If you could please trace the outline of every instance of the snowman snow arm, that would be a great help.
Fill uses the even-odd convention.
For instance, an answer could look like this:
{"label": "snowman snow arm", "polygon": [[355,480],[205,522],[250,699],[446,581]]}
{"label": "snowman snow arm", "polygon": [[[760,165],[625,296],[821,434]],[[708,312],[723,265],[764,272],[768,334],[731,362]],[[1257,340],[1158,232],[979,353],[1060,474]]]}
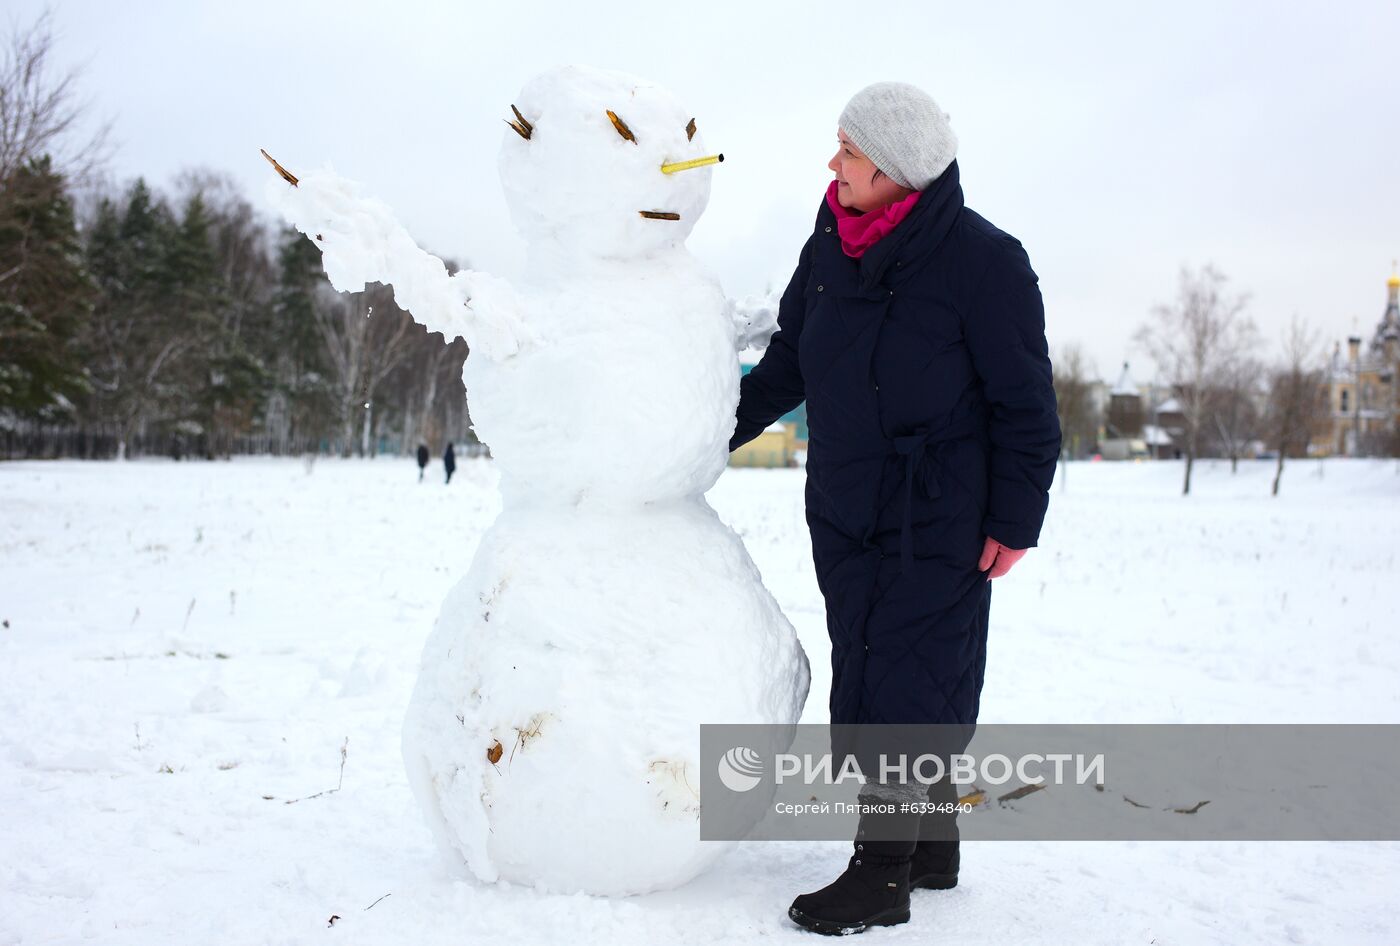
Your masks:
{"label": "snowman snow arm", "polygon": [[772,295],[751,294],[739,300],[727,300],[727,310],[734,329],[736,350],[741,352],[749,348],[761,349],[766,347],[778,324],[779,298]]}
{"label": "snowman snow arm", "polygon": [[367,283],[378,282],[391,286],[396,303],[431,332],[441,332],[445,340],[462,337],[473,350],[496,362],[510,357],[538,339],[522,319],[523,306],[509,282],[482,272],[463,271],[451,276],[442,260],[420,248],[383,202],[363,195],[359,184],[341,177],[328,167],[299,178],[295,184],[272,182],[267,193],[284,218],[321,248],[325,271],[332,285],[341,292],[361,292]]}

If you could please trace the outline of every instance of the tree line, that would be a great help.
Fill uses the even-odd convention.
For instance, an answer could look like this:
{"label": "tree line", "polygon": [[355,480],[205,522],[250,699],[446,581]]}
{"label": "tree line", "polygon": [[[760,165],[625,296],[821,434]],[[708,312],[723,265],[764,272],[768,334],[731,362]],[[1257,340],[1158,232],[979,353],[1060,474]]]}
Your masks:
{"label": "tree line", "polygon": [[461,374],[467,344],[428,333],[393,302],[392,291],[378,285],[344,296],[328,285],[316,245],[296,231],[269,227],[224,178],[202,172],[183,175],[175,196],[158,193],[140,179],[123,192],[95,197],[81,226],[69,189],[47,154],[24,161],[0,185],[0,396],[7,456],[226,456],[244,452],[373,454],[383,447],[409,453],[421,440],[439,449],[444,440],[472,441]]}
{"label": "tree line", "polygon": [[325,279],[318,250],[305,236],[262,219],[226,176],[202,170],[186,171],[167,194],[139,179],[125,188],[95,182],[107,156],[108,125],[91,121],[91,104],[77,97],[77,72],[55,71],[52,15],[48,12],[10,34],[0,52],[0,448],[5,456],[125,457],[146,454],[216,457],[240,453],[373,455],[382,448],[411,453],[421,441],[440,451],[446,441],[474,444],[460,375],[468,346],[428,332],[395,304],[390,289],[376,284],[359,293],[337,294]]}
{"label": "tree line", "polygon": [[332,290],[322,271],[319,251],[303,234],[269,226],[224,178],[205,172],[186,173],[173,194],[161,194],[139,179],[122,192],[98,195],[81,221],[68,186],[47,154],[20,163],[0,187],[0,393],[7,455],[118,457],[152,454],[216,457],[249,452],[281,454],[311,452],[372,455],[382,447],[409,453],[419,443],[472,440],[460,373],[468,348],[459,338],[449,345],[414,322],[381,285],[347,295]]}

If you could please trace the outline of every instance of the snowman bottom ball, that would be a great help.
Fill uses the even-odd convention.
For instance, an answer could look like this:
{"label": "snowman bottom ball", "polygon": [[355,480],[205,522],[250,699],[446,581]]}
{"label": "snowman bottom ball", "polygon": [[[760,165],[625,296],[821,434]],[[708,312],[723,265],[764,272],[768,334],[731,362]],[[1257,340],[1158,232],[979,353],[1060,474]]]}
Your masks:
{"label": "snowman bottom ball", "polygon": [[738,537],[700,497],[623,512],[545,509],[503,512],[484,536],[468,573],[447,598],[427,642],[404,727],[403,750],[411,786],[443,851],[483,881],[506,880],[548,891],[627,895],[679,886],[697,875],[730,845],[699,839],[700,723],[793,723],[799,718],[811,679],[805,654]]}

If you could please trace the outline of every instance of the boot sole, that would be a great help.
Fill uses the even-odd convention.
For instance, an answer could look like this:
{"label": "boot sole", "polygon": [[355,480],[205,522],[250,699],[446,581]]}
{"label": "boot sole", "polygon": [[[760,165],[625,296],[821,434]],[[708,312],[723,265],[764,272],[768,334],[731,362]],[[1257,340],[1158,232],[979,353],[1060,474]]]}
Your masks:
{"label": "boot sole", "polygon": [[951,889],[957,886],[958,874],[950,874],[930,873],[917,878],[911,878],[910,883],[911,889],[915,888],[941,890]]}
{"label": "boot sole", "polygon": [[790,908],[789,917],[798,925],[810,931],[824,935],[848,935],[862,932],[873,926],[891,926],[908,922],[911,914],[908,905],[880,912],[863,920],[852,923],[840,923],[809,916],[794,908]]}

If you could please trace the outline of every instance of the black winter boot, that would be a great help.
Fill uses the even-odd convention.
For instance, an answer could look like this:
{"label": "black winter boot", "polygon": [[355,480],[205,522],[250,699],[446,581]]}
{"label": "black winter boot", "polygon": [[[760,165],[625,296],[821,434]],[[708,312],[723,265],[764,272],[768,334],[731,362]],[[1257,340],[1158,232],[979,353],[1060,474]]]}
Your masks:
{"label": "black winter boot", "polygon": [[[920,817],[919,838],[910,863],[910,888],[937,889],[950,889],[956,886],[960,864],[959,835],[955,814],[929,812]],[[930,786],[929,798],[931,803],[943,805],[955,804],[957,800],[957,789],[945,779]]]}
{"label": "black winter boot", "polygon": [[[861,797],[864,803],[892,805],[896,810],[889,813],[871,813],[862,815],[853,853],[844,872],[832,883],[813,893],[797,896],[787,914],[799,926],[820,934],[843,935],[862,932],[872,926],[888,926],[907,922],[910,917],[909,875],[910,859],[916,843],[918,814],[898,813],[898,804]],[[898,840],[868,840],[867,836],[893,838]]]}
{"label": "black winter boot", "polygon": [[959,841],[920,841],[917,845],[910,864],[910,888],[934,889],[941,890],[957,887],[960,864]]}

